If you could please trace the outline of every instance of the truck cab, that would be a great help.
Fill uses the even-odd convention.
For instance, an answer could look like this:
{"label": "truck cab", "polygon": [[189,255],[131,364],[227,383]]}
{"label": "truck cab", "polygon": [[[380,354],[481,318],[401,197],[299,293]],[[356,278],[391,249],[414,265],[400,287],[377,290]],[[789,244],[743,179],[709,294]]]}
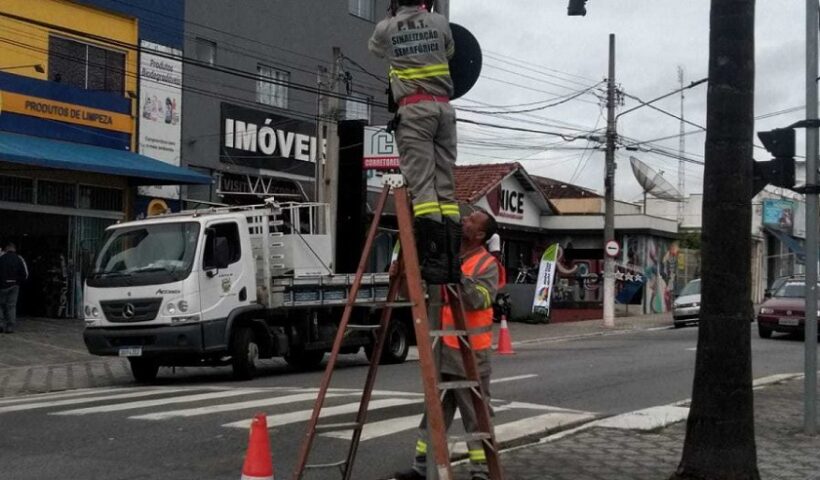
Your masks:
{"label": "truck cab", "polygon": [[[128,357],[134,378],[145,383],[154,379],[160,366],[232,365],[235,378],[253,378],[259,359],[281,356],[298,368],[316,367],[331,346],[353,276],[333,274],[329,236],[317,232],[326,210],[324,204],[270,202],[261,206],[213,209],[167,215],[115,225],[107,230],[93,270],[86,282],[83,311],[85,320],[84,340],[91,354]],[[368,274],[355,303],[354,323],[376,323],[374,315],[385,299],[389,280],[386,274]],[[411,328],[398,321],[390,329],[398,331],[401,345],[387,346],[387,360],[404,361]],[[352,332],[345,344],[345,352],[352,353],[372,345],[372,333]]]}

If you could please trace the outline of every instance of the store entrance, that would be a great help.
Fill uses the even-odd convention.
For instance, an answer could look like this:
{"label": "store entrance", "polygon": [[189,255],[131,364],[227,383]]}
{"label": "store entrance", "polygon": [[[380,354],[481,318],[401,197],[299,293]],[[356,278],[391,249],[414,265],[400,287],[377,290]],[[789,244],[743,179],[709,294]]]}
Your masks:
{"label": "store entrance", "polygon": [[70,216],[0,210],[0,238],[4,244],[8,239],[16,244],[18,252],[26,262],[29,270],[29,280],[22,286],[18,303],[18,316],[65,317],[68,313],[68,306],[70,295],[70,280],[68,256],[69,230]]}

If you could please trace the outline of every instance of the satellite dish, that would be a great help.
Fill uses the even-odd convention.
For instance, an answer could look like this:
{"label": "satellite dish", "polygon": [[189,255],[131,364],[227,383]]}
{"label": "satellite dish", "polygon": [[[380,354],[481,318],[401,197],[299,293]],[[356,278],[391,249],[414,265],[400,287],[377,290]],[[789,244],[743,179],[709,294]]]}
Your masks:
{"label": "satellite dish", "polygon": [[648,193],[659,199],[675,202],[679,202],[683,201],[682,194],[668,181],[658,172],[657,172],[645,163],[636,158],[631,156],[630,161],[634,176],[642,187],[644,191],[644,197]]}

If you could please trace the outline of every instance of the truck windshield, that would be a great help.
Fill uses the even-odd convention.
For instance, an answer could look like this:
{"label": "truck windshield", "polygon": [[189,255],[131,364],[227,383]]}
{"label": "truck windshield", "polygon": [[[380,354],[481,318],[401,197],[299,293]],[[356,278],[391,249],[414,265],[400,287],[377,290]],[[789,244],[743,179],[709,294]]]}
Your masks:
{"label": "truck windshield", "polygon": [[156,283],[165,283],[181,280],[188,276],[192,268],[200,227],[197,222],[182,222],[178,223],[167,223],[118,228],[107,231],[102,247],[97,257],[94,270],[87,281],[91,286],[142,285]]}

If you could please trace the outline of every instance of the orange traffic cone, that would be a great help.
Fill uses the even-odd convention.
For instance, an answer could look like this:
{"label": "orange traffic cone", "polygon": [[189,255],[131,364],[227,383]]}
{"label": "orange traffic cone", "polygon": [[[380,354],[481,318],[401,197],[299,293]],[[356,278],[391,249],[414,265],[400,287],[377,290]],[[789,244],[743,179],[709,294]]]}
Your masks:
{"label": "orange traffic cone", "polygon": [[506,315],[502,315],[501,319],[501,323],[499,333],[499,338],[497,348],[497,353],[501,355],[511,355],[515,353],[512,347],[512,343],[507,322]]}
{"label": "orange traffic cone", "polygon": [[242,472],[241,480],[274,480],[274,475],[270,445],[266,419],[266,415],[261,413],[256,415],[252,421],[250,431],[249,445]]}

